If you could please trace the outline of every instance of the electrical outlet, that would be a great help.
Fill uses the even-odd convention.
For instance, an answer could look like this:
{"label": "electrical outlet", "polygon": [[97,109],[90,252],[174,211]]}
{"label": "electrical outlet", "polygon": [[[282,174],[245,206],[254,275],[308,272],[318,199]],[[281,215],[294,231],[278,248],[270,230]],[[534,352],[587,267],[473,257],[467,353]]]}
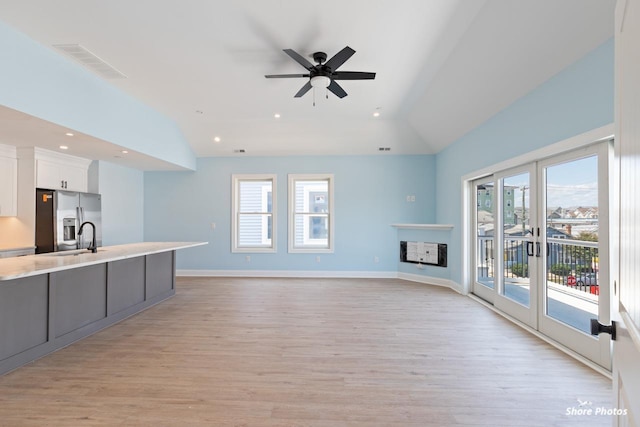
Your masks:
{"label": "electrical outlet", "polygon": [[416,200],[416,199],[415,195],[411,195],[410,198],[410,202],[415,202]]}
{"label": "electrical outlet", "polygon": [[409,195],[406,196],[406,201],[409,202],[411,201],[411,196]]}
{"label": "electrical outlet", "polygon": [[251,260],[251,258],[248,254],[245,258],[246,260],[246,262],[250,262]]}
{"label": "electrical outlet", "polygon": [[321,259],[320,256],[317,256],[316,258],[316,262],[320,263]]}
{"label": "electrical outlet", "polygon": [[216,229],[216,224],[217,223],[213,222],[211,224],[211,229],[214,230]]}

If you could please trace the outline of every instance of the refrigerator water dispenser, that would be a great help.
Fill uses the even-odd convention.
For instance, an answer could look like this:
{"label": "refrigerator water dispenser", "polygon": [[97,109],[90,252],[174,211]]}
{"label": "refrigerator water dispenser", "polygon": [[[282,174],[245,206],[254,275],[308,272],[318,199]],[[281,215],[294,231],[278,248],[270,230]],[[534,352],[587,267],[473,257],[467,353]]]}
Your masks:
{"label": "refrigerator water dispenser", "polygon": [[63,240],[67,241],[70,240],[75,240],[76,238],[76,218],[64,218],[63,221]]}

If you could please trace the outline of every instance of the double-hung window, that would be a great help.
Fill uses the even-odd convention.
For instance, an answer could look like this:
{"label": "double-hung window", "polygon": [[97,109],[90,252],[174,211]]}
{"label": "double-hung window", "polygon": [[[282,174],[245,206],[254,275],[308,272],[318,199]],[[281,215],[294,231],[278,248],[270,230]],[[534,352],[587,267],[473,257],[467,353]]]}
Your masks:
{"label": "double-hung window", "polygon": [[326,252],[333,252],[334,248],[333,174],[289,174],[289,252],[293,253],[300,252],[311,252],[315,253]]}
{"label": "double-hung window", "polygon": [[234,175],[232,177],[232,252],[276,252],[276,176],[271,174]]}

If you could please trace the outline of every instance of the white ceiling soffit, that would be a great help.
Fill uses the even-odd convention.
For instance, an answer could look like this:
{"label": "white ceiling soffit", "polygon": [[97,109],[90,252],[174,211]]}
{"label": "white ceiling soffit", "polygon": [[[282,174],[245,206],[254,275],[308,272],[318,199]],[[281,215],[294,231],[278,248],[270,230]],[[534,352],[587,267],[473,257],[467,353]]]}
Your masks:
{"label": "white ceiling soffit", "polygon": [[[378,154],[378,147],[389,147],[393,154],[435,153],[613,35],[613,0],[403,0],[394,2],[379,0],[328,0],[312,3],[295,0],[234,1],[196,0],[189,1],[167,0],[66,0],[63,4],[46,0],[0,0],[0,19],[44,45],[80,44],[128,77],[109,82],[176,121],[198,157],[236,155],[235,150],[244,149],[245,155],[336,154]],[[305,84],[305,79],[265,79],[264,74],[303,73],[304,69],[281,50],[290,47],[305,56],[323,50],[330,57],[348,45],[357,52],[341,67],[342,71],[376,71],[376,80],[340,82],[349,95],[341,100],[320,90],[310,92],[298,100],[292,96]]]}
{"label": "white ceiling soffit", "polygon": [[19,147],[31,147],[35,146],[57,152],[94,160],[102,160],[124,166],[141,170],[184,170],[184,168],[126,148],[58,125],[4,106],[0,106],[0,144],[4,144]]}

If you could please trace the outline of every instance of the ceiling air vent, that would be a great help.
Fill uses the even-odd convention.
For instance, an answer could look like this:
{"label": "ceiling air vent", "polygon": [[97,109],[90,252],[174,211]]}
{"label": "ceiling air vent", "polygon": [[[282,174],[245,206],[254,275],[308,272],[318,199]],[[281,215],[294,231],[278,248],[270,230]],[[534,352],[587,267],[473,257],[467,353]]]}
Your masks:
{"label": "ceiling air vent", "polygon": [[382,152],[383,151],[389,151],[392,149],[389,147],[379,147],[378,150]]}
{"label": "ceiling air vent", "polygon": [[106,62],[79,44],[55,44],[54,47],[82,64],[90,70],[95,72],[106,79],[123,79],[128,77]]}
{"label": "ceiling air vent", "polygon": [[234,153],[245,153],[245,149],[234,149]]}

